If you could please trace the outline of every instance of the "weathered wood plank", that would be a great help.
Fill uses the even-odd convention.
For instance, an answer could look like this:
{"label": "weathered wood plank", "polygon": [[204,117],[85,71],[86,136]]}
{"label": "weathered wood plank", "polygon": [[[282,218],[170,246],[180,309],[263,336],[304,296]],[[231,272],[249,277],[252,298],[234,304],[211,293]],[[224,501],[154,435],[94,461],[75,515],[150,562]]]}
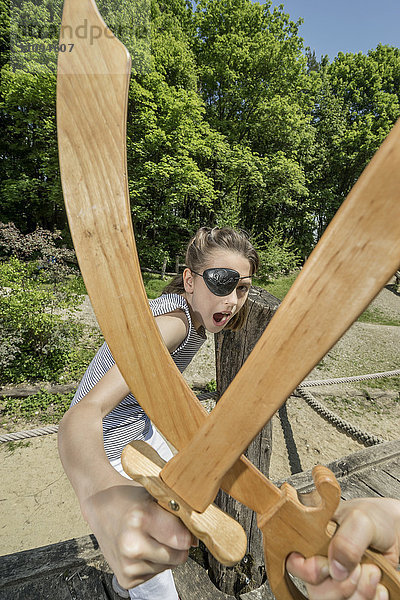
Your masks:
{"label": "weathered wood plank", "polygon": [[354,498],[365,497],[381,497],[382,493],[375,492],[363,482],[359,478],[357,473],[346,477],[339,480],[341,487],[341,498],[344,500],[349,500]]}
{"label": "weathered wood plank", "polygon": [[102,560],[97,567],[86,565],[60,572],[56,570],[45,575],[41,575],[29,580],[20,581],[16,579],[13,584],[6,587],[0,587],[0,596],[1,600],[43,600],[85,600],[89,598],[96,598],[96,600],[120,600],[118,596],[113,592],[111,582],[111,573],[107,571]]}
{"label": "weathered wood plank", "polygon": [[[396,472],[400,472],[400,467],[396,467],[400,462],[400,440],[395,440],[363,449],[358,452],[342,458],[327,465],[327,466],[335,475],[341,485],[344,478],[365,469],[369,469],[373,467],[385,468],[389,463]],[[311,471],[307,471],[291,476],[287,481],[300,492],[306,492],[314,487],[312,478]],[[276,485],[281,485],[284,480],[280,480]]]}
{"label": "weathered wood plank", "polygon": [[400,481],[400,457],[398,457],[388,462],[383,468],[384,471],[389,474],[398,481]]}
{"label": "weathered wood plank", "polygon": [[374,467],[359,474],[360,481],[364,483],[374,491],[378,493],[384,492],[384,494],[390,497],[400,498],[400,482],[397,481],[382,469],[378,469]]}
{"label": "weathered wood plank", "polygon": [[65,394],[76,390],[76,388],[79,382],[68,384],[58,385],[54,385],[44,382],[36,385],[28,385],[21,387],[4,386],[0,387],[0,397],[6,397],[6,396],[18,398],[26,397],[37,394],[42,391],[45,391],[51,394]]}
{"label": "weathered wood plank", "polygon": [[91,566],[87,565],[84,569],[80,569],[71,573],[69,571],[65,576],[72,598],[82,599],[87,598],[92,598],[97,600],[104,599],[104,600],[119,599],[119,596],[114,593],[112,589],[112,575],[109,569],[105,570],[103,560],[96,565]]}
{"label": "weathered wood plank", "polygon": [[17,579],[20,581],[24,580],[28,581],[32,579],[37,578],[52,572],[60,572],[87,564],[99,559],[102,555],[100,548],[95,537],[93,535],[65,541],[61,543],[49,545],[0,557],[0,589],[12,583]]}
{"label": "weathered wood plank", "polygon": [[3,588],[0,587],[0,596],[1,600],[43,600],[85,600],[89,599],[104,600],[120,600],[119,596],[114,593],[112,589],[111,580],[112,575],[105,570],[103,562],[100,562],[98,568],[87,565],[61,572],[53,572],[45,576],[42,575],[28,581],[21,582],[16,580],[13,584]]}
{"label": "weathered wood plank", "polygon": [[13,585],[6,588],[0,588],[0,596],[1,600],[54,600],[72,600],[71,594],[68,586],[59,573],[57,576],[51,575],[41,577],[35,580],[21,583],[17,582]]}
{"label": "weathered wood plank", "polygon": [[0,557],[0,596],[1,600],[63,600],[85,600],[92,598],[99,600],[118,600],[118,596],[113,592],[111,582],[112,574],[93,535],[80,538]]}
{"label": "weathered wood plank", "polygon": [[214,586],[209,577],[206,570],[193,560],[190,557],[185,564],[180,566],[173,571],[174,579],[179,596],[184,600],[234,600],[234,598],[220,591]]}
{"label": "weathered wood plank", "polygon": [[395,481],[400,483],[400,474],[398,473],[394,473],[388,469],[384,468],[383,471],[392,477]]}
{"label": "weathered wood plank", "polygon": [[264,581],[266,582],[258,588],[249,592],[239,595],[240,600],[275,600],[275,597],[270,588],[268,581]]}
{"label": "weathered wood plank", "polygon": [[[205,570],[197,563],[193,560],[189,558],[187,562],[173,571],[176,585],[179,595],[182,600],[235,600],[234,596],[228,595],[220,591],[214,586]],[[275,600],[275,597],[271,591],[267,580],[264,584],[257,589],[239,595],[239,600]]]}

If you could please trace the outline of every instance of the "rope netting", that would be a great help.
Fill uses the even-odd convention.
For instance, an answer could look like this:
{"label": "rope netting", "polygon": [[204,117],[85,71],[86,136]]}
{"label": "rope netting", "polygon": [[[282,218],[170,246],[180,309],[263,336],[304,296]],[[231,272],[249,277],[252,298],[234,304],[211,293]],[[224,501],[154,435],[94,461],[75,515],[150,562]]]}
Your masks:
{"label": "rope netting", "polygon": [[333,425],[338,429],[351,437],[365,446],[371,446],[385,442],[386,440],[363,430],[353,425],[340,417],[330,410],[320,402],[308,391],[302,388],[298,387],[297,390],[300,395],[306,401],[308,405],[322,417]]}

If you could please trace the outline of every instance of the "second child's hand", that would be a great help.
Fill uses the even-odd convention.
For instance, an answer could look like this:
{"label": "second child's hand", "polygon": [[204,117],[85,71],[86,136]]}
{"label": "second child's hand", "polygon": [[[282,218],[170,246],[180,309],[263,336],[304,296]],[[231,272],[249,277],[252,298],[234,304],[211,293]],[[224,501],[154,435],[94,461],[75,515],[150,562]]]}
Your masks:
{"label": "second child's hand", "polygon": [[398,563],[400,552],[400,500],[385,498],[367,498],[342,502],[335,515],[335,520],[339,526],[329,546],[328,557],[314,557],[307,559],[296,553],[291,554],[287,561],[287,568],[290,573],[301,579],[307,584],[310,600],[387,600],[388,593],[379,582],[382,574],[376,565],[360,565],[360,561],[365,549],[370,546],[379,551],[396,567]]}

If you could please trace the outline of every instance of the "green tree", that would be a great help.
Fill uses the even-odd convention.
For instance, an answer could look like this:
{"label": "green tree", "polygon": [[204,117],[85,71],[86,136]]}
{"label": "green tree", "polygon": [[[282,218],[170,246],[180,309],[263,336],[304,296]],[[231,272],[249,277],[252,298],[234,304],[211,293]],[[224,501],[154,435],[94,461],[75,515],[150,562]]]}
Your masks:
{"label": "green tree", "polygon": [[0,92],[0,112],[3,129],[3,147],[1,167],[2,187],[0,197],[0,220],[11,220],[26,231],[31,231],[38,225],[49,227],[64,225],[65,219],[59,180],[55,116],[55,87],[56,79],[55,68],[57,53],[55,47],[57,43],[62,4],[61,0],[37,0],[29,2],[15,0],[7,3],[7,17],[0,21],[1,39],[8,31],[10,48],[9,61],[2,66]]}
{"label": "green tree", "polygon": [[299,23],[294,23],[279,7],[270,12],[270,3],[262,5],[246,0],[201,0],[196,7],[197,38],[194,47],[199,65],[200,92],[206,103],[206,115],[211,126],[223,134],[233,147],[241,146],[241,155],[246,154],[247,164],[236,181],[236,201],[240,207],[240,219],[243,225],[262,234],[273,222],[287,230],[289,236],[300,238],[307,219],[306,200],[308,193],[305,184],[304,166],[309,146],[313,141],[313,130],[309,122],[312,99],[309,93],[311,85],[306,70],[306,61],[302,54],[302,41],[298,34]]}
{"label": "green tree", "polygon": [[314,227],[318,239],[374,154],[390,131],[400,114],[400,49],[380,45],[366,54],[339,54],[334,61],[319,70],[320,84],[313,112],[313,122],[316,133],[316,141],[313,158],[308,171],[308,186],[314,202]]}
{"label": "green tree", "polygon": [[65,220],[59,176],[55,115],[55,75],[51,73],[43,73],[39,76],[21,70],[14,72],[3,67],[2,78],[2,92],[1,109],[5,126],[4,135],[10,140],[3,158],[1,172],[3,183],[0,195],[0,220],[12,220],[25,231],[31,231],[38,225],[45,227],[64,226]]}
{"label": "green tree", "polygon": [[[400,113],[400,49],[380,46],[366,55],[340,54],[331,64],[325,56],[319,62],[309,48],[304,57],[299,27],[281,7],[271,10],[271,2],[262,5],[248,0],[202,0],[194,7],[186,0],[98,0],[98,7],[107,24],[124,43],[132,56],[133,69],[129,93],[127,138],[128,178],[134,225],[143,266],[160,266],[165,257],[173,262],[186,240],[199,225],[229,224],[250,230],[268,245],[271,227],[292,241],[303,256],[307,255]],[[27,233],[37,227],[67,229],[59,175],[55,120],[55,52],[26,51],[23,41],[57,43],[62,4],[61,0],[0,0],[0,44],[3,51],[0,93],[0,120],[2,127],[0,176],[2,180],[0,220],[13,221]],[[8,52],[11,33],[13,42]]]}
{"label": "green tree", "polygon": [[128,164],[130,197],[135,233],[142,262],[147,266],[161,266],[164,257],[170,257],[175,263],[175,255],[181,253],[183,243],[201,221],[208,221],[214,197],[213,182],[203,170],[203,158],[212,151],[213,135],[204,119],[204,106],[196,91],[197,84],[196,65],[185,26],[190,27],[191,13],[184,2],[153,3],[151,25],[152,64],[150,70],[134,74],[131,80],[128,111]]}

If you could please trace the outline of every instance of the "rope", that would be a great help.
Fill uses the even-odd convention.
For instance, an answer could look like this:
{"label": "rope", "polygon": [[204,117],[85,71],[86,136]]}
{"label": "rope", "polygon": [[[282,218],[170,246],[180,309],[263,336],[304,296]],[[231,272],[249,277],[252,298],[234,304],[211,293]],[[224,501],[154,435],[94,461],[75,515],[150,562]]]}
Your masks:
{"label": "rope", "polygon": [[[9,442],[32,438],[57,433],[58,429],[58,425],[41,428],[21,431],[13,433],[8,434],[0,435],[0,443],[5,442]],[[218,396],[218,392],[205,392],[198,395],[197,398],[200,400],[204,400],[213,398]]]}
{"label": "rope", "polygon": [[395,370],[393,371],[376,373],[356,376],[352,376],[343,378],[327,379],[326,380],[304,381],[298,386],[298,388],[318,386],[325,385],[331,385],[343,383],[361,381],[375,379],[400,375],[400,370]]}
{"label": "rope", "polygon": [[19,440],[36,437],[52,434],[58,432],[58,425],[53,425],[55,426],[50,426],[42,428],[27,430],[22,431],[8,434],[0,435],[0,442],[7,442]]}
{"label": "rope", "polygon": [[299,387],[296,389],[309,405],[312,408],[321,416],[352,438],[366,446],[370,446],[386,442],[382,437],[375,436],[352,425],[328,409],[321,403],[313,397],[311,393]]}
{"label": "rope", "polygon": [[[308,381],[303,382],[296,388],[299,393],[315,411],[331,422],[339,429],[343,430],[354,438],[368,446],[375,444],[384,443],[383,439],[360,430],[342,419],[325,407],[308,392],[302,389],[306,387],[344,383],[354,381],[359,381],[400,375],[400,370],[342,378],[322,380]],[[0,435],[0,443],[32,438],[56,433],[58,430],[58,425]],[[218,391],[201,393],[196,397],[200,400],[204,400],[214,398],[218,396]]]}
{"label": "rope", "polygon": [[209,392],[204,392],[196,396],[198,400],[203,401],[201,400],[205,400],[215,398],[219,396],[219,392],[215,391],[211,391]]}

